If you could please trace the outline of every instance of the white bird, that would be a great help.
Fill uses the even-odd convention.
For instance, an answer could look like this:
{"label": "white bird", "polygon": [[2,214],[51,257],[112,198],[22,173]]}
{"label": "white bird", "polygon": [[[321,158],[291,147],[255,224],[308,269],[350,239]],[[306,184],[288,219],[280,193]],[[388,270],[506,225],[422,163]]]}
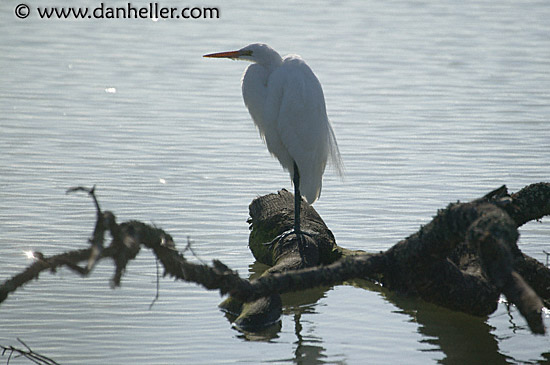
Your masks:
{"label": "white bird", "polygon": [[204,55],[204,57],[226,58],[249,61],[254,63],[247,67],[242,79],[242,91],[244,102],[270,153],[276,157],[284,169],[289,171],[295,190],[295,209],[294,232],[301,240],[300,217],[301,193],[310,204],[317,200],[321,193],[322,177],[329,157],[339,175],[342,175],[342,163],[334,133],[327,115],[324,96],[320,82],[311,69],[300,56],[290,55],[283,58],[272,48],[266,44],[254,43],[236,51],[223,52]]}

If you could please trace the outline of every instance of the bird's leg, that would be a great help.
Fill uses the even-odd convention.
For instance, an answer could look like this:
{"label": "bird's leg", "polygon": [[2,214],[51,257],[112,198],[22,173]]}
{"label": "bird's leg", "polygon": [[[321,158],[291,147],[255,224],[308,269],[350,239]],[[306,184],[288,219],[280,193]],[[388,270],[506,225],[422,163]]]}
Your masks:
{"label": "bird's leg", "polygon": [[271,247],[273,245],[280,242],[282,243],[285,238],[293,234],[296,235],[298,242],[298,248],[300,256],[305,263],[306,259],[304,251],[306,242],[304,239],[304,235],[308,236],[313,237],[313,232],[302,231],[300,223],[301,223],[301,195],[299,187],[300,179],[299,172],[296,164],[294,161],[293,182],[295,190],[294,208],[294,227],[291,229],[284,232],[276,237],[271,241],[263,244]]}
{"label": "bird's leg", "polygon": [[299,188],[300,178],[298,169],[296,164],[294,161],[294,166],[293,181],[295,193],[294,219],[294,232],[298,235],[301,233],[300,224],[301,197],[300,189]]}
{"label": "bird's leg", "polygon": [[300,181],[300,177],[298,169],[295,161],[293,164],[294,170],[293,177],[293,181],[295,192],[294,197],[295,195],[294,220],[294,232],[298,240],[298,246],[300,257],[305,260],[304,253],[304,246],[302,233],[300,227],[300,221],[301,199],[301,195],[299,187]]}
{"label": "bird's leg", "polygon": [[313,237],[312,233],[307,231],[303,231],[301,228],[301,204],[302,198],[299,187],[300,185],[300,180],[299,171],[297,166],[294,161],[294,167],[293,182],[295,189],[295,194],[294,225],[294,229],[289,231],[287,235],[293,233],[297,235],[302,243],[302,236],[305,235]]}

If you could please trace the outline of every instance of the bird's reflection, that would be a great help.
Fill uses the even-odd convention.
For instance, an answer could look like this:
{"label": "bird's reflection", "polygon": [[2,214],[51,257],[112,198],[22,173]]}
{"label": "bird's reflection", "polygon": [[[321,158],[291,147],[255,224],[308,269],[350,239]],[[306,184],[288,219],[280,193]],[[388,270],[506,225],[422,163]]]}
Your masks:
{"label": "bird's reflection", "polygon": [[295,333],[297,340],[295,343],[296,347],[294,353],[293,363],[298,364],[316,364],[323,363],[327,357],[325,354],[326,350],[323,346],[322,339],[312,334],[302,335],[301,313],[298,310],[294,315]]}

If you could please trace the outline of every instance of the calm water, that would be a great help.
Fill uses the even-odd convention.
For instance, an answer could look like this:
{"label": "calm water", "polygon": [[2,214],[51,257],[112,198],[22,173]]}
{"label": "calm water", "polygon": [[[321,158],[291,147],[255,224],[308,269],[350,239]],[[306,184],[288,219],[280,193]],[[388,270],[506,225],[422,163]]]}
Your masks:
{"label": "calm water", "polygon": [[[220,20],[40,20],[34,11],[25,21],[14,18],[15,1],[0,2],[0,280],[5,280],[29,264],[22,251],[33,249],[50,255],[85,246],[96,216],[91,202],[85,195],[64,195],[69,186],[96,184],[102,208],[114,211],[120,221],[137,219],[164,227],[183,248],[189,235],[201,260],[220,259],[245,276],[254,260],[248,249],[247,206],[254,197],[291,186],[288,176],[262,146],[240,96],[240,78],[246,63],[203,59],[205,53],[235,49],[255,41],[267,42],[283,54],[300,53],[320,77],[347,171],[343,182],[330,170],[325,177],[323,194],[315,206],[344,247],[374,251],[386,249],[430,220],[437,210],[452,201],[473,199],[505,183],[513,192],[533,182],[550,181],[550,4],[546,1],[517,1],[436,2],[398,1],[378,2],[353,0],[317,2],[282,1],[264,6],[255,1],[229,1],[201,4],[221,8]],[[113,266],[106,261],[98,266],[91,278],[82,279],[63,269],[55,275],[47,273],[11,296],[0,308],[0,345],[16,345],[17,336],[37,350],[65,364],[144,363],[400,363],[489,363],[550,361],[550,337],[532,336],[515,308],[503,304],[487,319],[478,319],[391,294],[363,283],[313,291],[304,298],[288,298],[281,329],[268,339],[242,335],[234,330],[216,307],[222,298],[195,285],[163,279],[158,303],[148,311],[155,294],[155,265],[153,256],[144,250],[128,269],[121,289],[111,290],[108,283]],[[525,252],[544,262],[550,235],[548,219],[522,227],[520,245]],[[75,3],[59,1],[42,6]]]}

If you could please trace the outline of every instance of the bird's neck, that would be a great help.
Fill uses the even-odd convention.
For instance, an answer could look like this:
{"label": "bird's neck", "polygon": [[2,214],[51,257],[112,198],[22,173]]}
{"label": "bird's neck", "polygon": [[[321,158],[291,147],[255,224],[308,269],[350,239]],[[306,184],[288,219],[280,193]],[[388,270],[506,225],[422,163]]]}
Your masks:
{"label": "bird's neck", "polygon": [[258,63],[264,67],[270,72],[271,72],[277,68],[283,63],[283,59],[277,54],[273,57],[270,57],[270,59],[259,62]]}

